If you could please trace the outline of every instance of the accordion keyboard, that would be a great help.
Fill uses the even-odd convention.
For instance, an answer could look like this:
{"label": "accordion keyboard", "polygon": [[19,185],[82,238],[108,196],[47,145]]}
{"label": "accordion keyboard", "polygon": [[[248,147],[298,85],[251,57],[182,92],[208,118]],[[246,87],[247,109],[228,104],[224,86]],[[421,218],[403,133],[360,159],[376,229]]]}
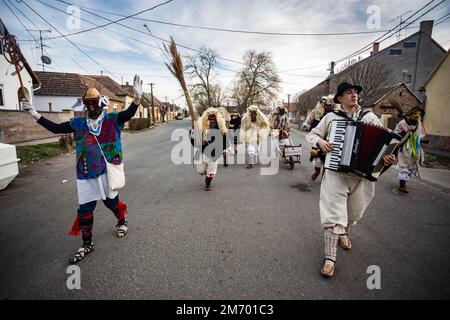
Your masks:
{"label": "accordion keyboard", "polygon": [[347,121],[345,120],[334,120],[331,125],[330,136],[329,141],[332,146],[333,150],[326,155],[324,167],[328,169],[334,170],[338,170],[341,160],[345,153],[344,148],[344,144],[346,131]]}

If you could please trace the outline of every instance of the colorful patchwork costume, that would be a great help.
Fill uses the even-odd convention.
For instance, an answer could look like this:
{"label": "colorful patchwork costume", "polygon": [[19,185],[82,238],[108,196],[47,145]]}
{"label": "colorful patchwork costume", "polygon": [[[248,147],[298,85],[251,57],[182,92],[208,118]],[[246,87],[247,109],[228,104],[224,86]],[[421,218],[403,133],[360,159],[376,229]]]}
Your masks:
{"label": "colorful patchwork costume", "polygon": [[83,96],[83,100],[86,110],[85,116],[76,116],[69,121],[58,124],[51,121],[37,113],[34,107],[27,102],[22,105],[23,109],[29,112],[37,121],[41,125],[53,133],[73,133],[76,145],[76,164],[77,186],[79,207],[71,230],[69,234],[74,236],[79,235],[81,230],[83,245],[68,262],[76,263],[83,259],[85,255],[93,251],[92,233],[95,207],[98,200],[102,200],[107,208],[111,210],[117,219],[117,236],[122,237],[126,234],[128,229],[126,220],[127,206],[119,199],[118,192],[113,190],[109,186],[105,160],[113,164],[120,164],[123,160],[121,141],[121,132],[124,127],[124,123],[130,120],[137,111],[142,93],[142,82],[136,75],[133,89],[135,98],[127,110],[117,113],[107,113],[104,109],[110,103],[106,96],[101,97],[97,89],[89,88]]}

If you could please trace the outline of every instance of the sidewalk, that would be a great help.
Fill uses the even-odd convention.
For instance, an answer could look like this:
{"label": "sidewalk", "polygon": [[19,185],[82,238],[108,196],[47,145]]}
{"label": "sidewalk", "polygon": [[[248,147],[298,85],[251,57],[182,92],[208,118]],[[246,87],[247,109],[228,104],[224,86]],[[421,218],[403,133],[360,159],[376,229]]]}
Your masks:
{"label": "sidewalk", "polygon": [[60,137],[61,136],[57,136],[53,137],[44,139],[39,139],[25,142],[13,143],[16,146],[25,146],[42,144],[47,143],[58,142]]}

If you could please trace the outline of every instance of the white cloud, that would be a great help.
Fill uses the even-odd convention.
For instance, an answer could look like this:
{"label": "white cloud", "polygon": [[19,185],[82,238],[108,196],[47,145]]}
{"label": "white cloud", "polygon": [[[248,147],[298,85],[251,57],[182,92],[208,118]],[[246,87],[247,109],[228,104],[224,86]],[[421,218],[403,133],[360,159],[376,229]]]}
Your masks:
{"label": "white cloud", "polygon": [[[398,20],[392,20],[403,14],[403,20],[409,15],[404,13],[410,10],[414,11],[428,2],[428,0],[405,1],[401,0],[387,0],[361,1],[351,0],[301,1],[253,0],[249,1],[235,0],[224,1],[220,0],[187,0],[173,2],[143,14],[138,17],[184,24],[221,28],[259,31],[309,33],[370,31],[366,25],[368,6],[373,5],[379,6],[381,14],[381,29],[392,28]],[[280,99],[287,99],[287,94],[294,94],[304,88],[310,88],[328,76],[327,65],[330,61],[341,58],[376,39],[382,34],[370,34],[339,37],[309,36],[305,37],[283,36],[268,36],[208,31],[171,26],[147,22],[154,34],[166,39],[173,36],[177,43],[198,49],[204,46],[215,49],[220,56],[239,61],[248,49],[270,51],[279,70],[294,69],[319,65],[323,67],[294,70],[288,73],[309,76],[305,77],[282,74],[283,88]],[[107,67],[113,72],[130,74],[122,75],[125,81],[132,81],[132,74],[156,75],[156,77],[144,77],[145,81],[155,83],[155,94],[162,98],[167,95],[169,101],[181,95],[178,83],[172,78],[164,65],[165,59],[160,50],[133,40],[130,37],[155,45],[155,41],[147,35],[138,33],[116,25],[108,28],[129,36],[115,35],[107,31],[100,29],[72,37],[73,41],[79,44],[101,64]],[[104,8],[97,2],[73,0],[73,2],[122,14],[132,14],[161,2],[157,1],[138,0],[123,2],[105,2]],[[85,73],[72,61],[64,56],[57,47],[49,49],[54,59],[63,70],[53,70]],[[100,73],[100,68],[68,44],[60,44],[70,56],[94,72]],[[52,9],[32,4],[46,15],[51,23],[56,25],[65,33],[70,32],[64,27],[66,17],[51,10]],[[449,47],[450,19],[434,28],[433,38]],[[12,33],[20,34],[24,38],[30,37],[10,13],[6,13],[2,18]],[[420,19],[435,19],[447,14],[445,3]],[[218,81],[225,86],[231,85],[231,73],[219,69]],[[123,24],[144,31],[143,21],[128,19]],[[241,65],[221,60],[221,64],[226,68],[238,70]],[[83,17],[99,24],[107,22],[84,13]],[[27,44],[23,49],[31,61],[32,54]],[[184,55],[194,53],[179,46],[179,51]],[[408,36],[419,29],[406,30]],[[381,43],[381,48],[389,45],[389,41]],[[48,28],[45,24],[39,21],[39,27]],[[56,7],[56,2],[44,0]],[[90,27],[84,24],[82,28]],[[397,41],[394,36],[391,41]]]}

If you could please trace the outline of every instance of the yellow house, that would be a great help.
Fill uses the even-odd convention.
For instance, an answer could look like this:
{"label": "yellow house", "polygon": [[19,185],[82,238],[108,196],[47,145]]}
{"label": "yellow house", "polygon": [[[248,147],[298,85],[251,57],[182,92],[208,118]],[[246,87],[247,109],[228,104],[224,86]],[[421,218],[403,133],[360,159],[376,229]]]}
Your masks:
{"label": "yellow house", "polygon": [[445,151],[450,151],[450,109],[449,105],[450,97],[450,61],[449,50],[447,52],[439,64],[432,72],[423,86],[426,95],[424,123],[430,143],[427,147],[431,149],[435,149]]}

